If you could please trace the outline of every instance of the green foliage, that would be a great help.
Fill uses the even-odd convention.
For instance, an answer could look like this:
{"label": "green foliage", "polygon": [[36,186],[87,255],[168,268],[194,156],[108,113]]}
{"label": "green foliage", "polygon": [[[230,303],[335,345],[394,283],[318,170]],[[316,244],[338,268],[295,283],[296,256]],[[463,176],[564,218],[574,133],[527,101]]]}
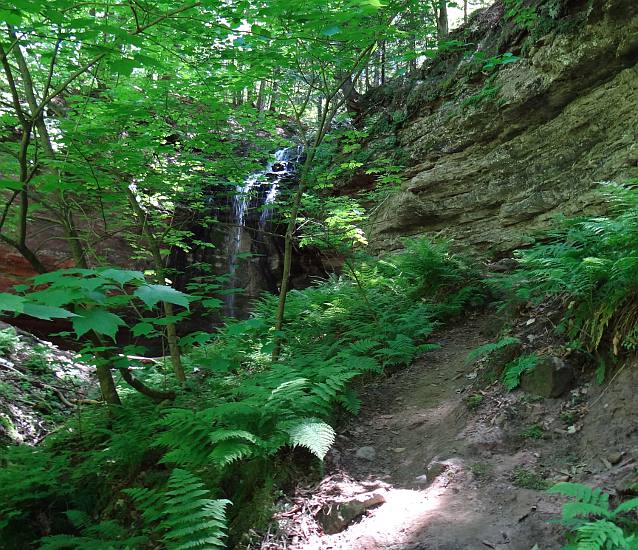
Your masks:
{"label": "green foliage", "polygon": [[541,473],[529,470],[523,467],[517,467],[514,471],[512,477],[512,481],[517,487],[535,490],[544,490],[548,488],[548,483],[545,476]]}
{"label": "green foliage", "polygon": [[505,15],[513,21],[516,25],[529,30],[533,28],[538,19],[538,15],[533,7],[527,6],[524,5],[524,0],[504,0],[506,11]]}
{"label": "green foliage", "polygon": [[[256,303],[251,319],[227,322],[211,341],[193,342],[186,363],[199,371],[186,391],[178,392],[175,402],[154,404],[135,393],[123,393],[124,405],[110,410],[87,411],[36,449],[7,449],[0,458],[7,466],[0,470],[0,536],[14,541],[45,504],[57,530],[47,544],[91,545],[95,534],[62,518],[68,509],[117,523],[122,531],[106,539],[117,548],[133,536],[178,547],[186,541],[220,537],[222,521],[220,505],[206,505],[211,496],[233,498],[229,525],[246,526],[251,520],[241,517],[272,483],[274,465],[288,454],[302,450],[321,460],[334,440],[333,422],[339,409],[356,414],[360,404],[352,385],[359,378],[410,363],[416,356],[437,346],[427,341],[436,324],[481,301],[484,294],[479,277],[461,257],[451,254],[442,242],[411,241],[404,252],[377,259],[361,256],[350,271],[303,290],[291,291],[287,312],[290,320],[282,327],[283,355],[273,364],[271,354],[275,334],[272,325],[277,298],[267,295]],[[142,515],[143,525],[113,503],[126,501],[122,486]],[[161,385],[161,372],[147,377],[153,385]],[[195,508],[178,513],[187,502],[198,503]],[[114,296],[123,291],[119,285],[113,285]]]}
{"label": "green foliage", "polygon": [[475,394],[470,396],[466,400],[466,402],[468,409],[473,410],[477,409],[484,403],[485,397],[481,394]]}
{"label": "green foliage", "polygon": [[209,492],[197,476],[187,471],[177,468],[172,471],[165,490],[133,489],[124,490],[142,510],[145,521],[152,526],[152,531],[161,533],[162,540],[170,550],[185,550],[189,548],[219,549],[225,548],[226,514],[225,509],[231,502],[223,499],[214,500],[207,496]]}
{"label": "green foliage", "polygon": [[[70,318],[77,337],[79,338],[90,332],[114,339],[119,328],[127,324],[121,316],[108,310],[121,310],[129,306],[139,314],[140,309],[135,307],[138,299],[140,308],[152,311],[158,302],[162,301],[188,308],[189,304],[189,296],[167,286],[147,283],[142,272],[109,268],[98,269],[65,269],[51,272],[33,277],[29,286],[23,287],[20,295],[7,295],[17,298],[12,302],[8,301],[0,305],[0,309],[18,314],[24,314],[47,320],[54,318]],[[162,325],[164,320],[151,317],[142,317],[142,320],[152,325]]]}
{"label": "green foliage", "polygon": [[525,373],[533,370],[536,366],[539,358],[533,353],[520,356],[506,365],[502,377],[502,381],[507,390],[511,391],[517,388],[520,384],[521,376]]}
{"label": "green foliage", "polygon": [[471,362],[476,361],[478,358],[486,356],[496,351],[511,345],[521,343],[518,338],[510,336],[506,336],[497,341],[484,344],[471,351],[468,355],[466,361]]}
{"label": "green foliage", "polygon": [[470,96],[464,99],[461,104],[463,108],[473,105],[475,105],[484,101],[487,101],[495,98],[500,90],[500,86],[492,85],[486,83],[477,93]]}
{"label": "green foliage", "polygon": [[106,549],[113,550],[128,550],[142,546],[148,542],[147,536],[128,536],[127,531],[114,521],[105,521],[97,523],[84,512],[76,510],[67,510],[66,515],[72,525],[81,532],[81,535],[54,535],[43,538],[37,550],[102,550]]}
{"label": "green foliage", "polygon": [[527,439],[542,439],[545,433],[543,427],[537,424],[528,427],[522,430],[520,434],[522,438]]}
{"label": "green foliage", "polygon": [[638,524],[636,520],[626,516],[629,512],[638,509],[638,497],[619,504],[612,509],[609,502],[609,495],[598,489],[575,483],[559,483],[548,490],[552,493],[557,493],[571,497],[572,500],[564,505],[561,522],[570,529],[570,544],[564,547],[565,550],[631,550],[636,548],[637,541]]}
{"label": "green foliage", "polygon": [[14,351],[19,341],[16,331],[13,327],[7,327],[7,328],[0,330],[0,356],[10,356]]}
{"label": "green foliage", "polygon": [[514,299],[537,301],[552,299],[564,306],[564,315],[558,329],[590,351],[596,351],[605,337],[616,355],[623,348],[632,350],[638,347],[638,256],[638,193],[634,185],[605,184],[603,193],[609,202],[612,213],[608,216],[563,221],[560,227],[549,235],[549,240],[517,254],[519,267],[514,274],[502,277],[498,283],[501,288],[512,293]]}
{"label": "green foliage", "polygon": [[519,61],[521,59],[517,56],[516,56],[510,52],[506,52],[506,53],[486,59],[483,65],[482,70],[488,72],[492,72],[498,67]]}

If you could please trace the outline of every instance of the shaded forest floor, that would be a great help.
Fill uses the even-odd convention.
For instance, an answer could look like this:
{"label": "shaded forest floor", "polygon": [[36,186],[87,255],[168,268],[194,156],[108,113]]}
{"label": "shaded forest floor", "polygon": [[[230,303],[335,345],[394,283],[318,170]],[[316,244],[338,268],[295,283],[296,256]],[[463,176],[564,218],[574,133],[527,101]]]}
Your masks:
{"label": "shaded forest floor", "polygon": [[360,415],[341,427],[336,446],[326,459],[325,477],[318,483],[305,483],[280,502],[276,525],[266,539],[249,548],[316,550],[340,549],[445,550],[496,548],[514,550],[561,548],[565,530],[555,523],[561,511],[561,498],[547,493],[545,489],[558,481],[576,481],[603,488],[613,494],[623,493],[635,480],[638,455],[638,431],[632,419],[638,400],[634,395],[638,382],[638,369],[619,367],[608,384],[597,386],[583,370],[575,387],[558,399],[542,399],[519,391],[505,393],[500,383],[490,380],[487,362],[467,362],[468,352],[493,339],[495,317],[477,314],[435,334],[433,341],[442,345],[406,369],[367,384],[362,393],[363,406]]}

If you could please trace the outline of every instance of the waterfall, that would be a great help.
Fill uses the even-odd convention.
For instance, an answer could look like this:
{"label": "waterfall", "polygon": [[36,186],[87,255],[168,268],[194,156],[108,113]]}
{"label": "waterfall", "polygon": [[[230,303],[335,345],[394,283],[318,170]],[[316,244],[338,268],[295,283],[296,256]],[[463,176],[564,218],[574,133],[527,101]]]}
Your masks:
{"label": "waterfall", "polygon": [[[228,260],[229,288],[235,288],[239,282],[237,271],[238,258],[242,248],[242,237],[248,226],[248,221],[250,210],[260,211],[257,229],[263,233],[266,229],[273,212],[272,206],[275,201],[283,180],[294,175],[303,155],[303,146],[294,146],[277,150],[272,159],[264,170],[249,175],[244,182],[236,187],[236,191],[232,199],[232,224],[228,240]],[[225,298],[226,312],[227,316],[236,316],[235,294],[231,292]]]}

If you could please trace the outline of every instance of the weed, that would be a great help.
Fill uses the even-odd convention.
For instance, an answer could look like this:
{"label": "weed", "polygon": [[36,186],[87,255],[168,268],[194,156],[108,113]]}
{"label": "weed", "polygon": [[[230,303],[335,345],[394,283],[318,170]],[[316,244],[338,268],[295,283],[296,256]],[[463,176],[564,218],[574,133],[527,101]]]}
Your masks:
{"label": "weed", "polygon": [[9,327],[4,329],[0,330],[0,356],[9,356],[14,352],[16,347],[19,342],[19,338],[17,335],[16,331],[13,327]]}
{"label": "weed", "polygon": [[476,479],[481,480],[485,480],[491,478],[493,473],[493,468],[490,464],[482,463],[474,463],[470,468],[471,473]]}
{"label": "weed", "polygon": [[544,490],[548,488],[549,484],[542,473],[535,472],[522,467],[519,467],[514,470],[512,477],[512,481],[514,485],[520,488],[536,490]]}
{"label": "weed", "polygon": [[524,439],[542,439],[545,433],[542,426],[535,424],[521,431],[520,436]]}
{"label": "weed", "polygon": [[50,349],[43,345],[35,345],[32,349],[24,361],[24,366],[35,373],[42,374],[49,371],[51,367],[51,361],[49,355]]}
{"label": "weed", "polygon": [[469,410],[474,410],[478,408],[479,408],[482,403],[483,403],[485,399],[483,395],[481,394],[473,394],[466,399],[466,404]]}

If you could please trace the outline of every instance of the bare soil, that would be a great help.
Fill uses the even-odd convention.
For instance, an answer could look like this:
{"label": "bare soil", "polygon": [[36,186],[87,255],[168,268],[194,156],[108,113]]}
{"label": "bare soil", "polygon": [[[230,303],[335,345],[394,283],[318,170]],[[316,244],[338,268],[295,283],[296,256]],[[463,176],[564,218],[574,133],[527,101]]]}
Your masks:
{"label": "bare soil", "polygon": [[[483,549],[531,550],[536,544],[540,550],[560,549],[564,542],[565,529],[550,520],[558,520],[563,499],[547,493],[544,489],[557,481],[577,481],[599,486],[613,494],[633,479],[638,455],[638,431],[632,418],[637,403],[638,369],[630,365],[615,372],[607,386],[596,386],[582,376],[575,388],[559,399],[539,399],[519,391],[506,393],[498,382],[489,380],[486,363],[468,363],[467,353],[493,339],[495,318],[488,315],[475,315],[439,332],[433,340],[442,346],[402,371],[368,384],[362,392],[363,405],[360,415],[341,428],[335,447],[326,459],[325,477],[317,484],[299,485],[294,495],[281,500],[277,527],[254,548],[305,550],[440,550]],[[385,502],[370,508],[345,527],[325,519],[335,507],[360,494],[381,494]]]}

